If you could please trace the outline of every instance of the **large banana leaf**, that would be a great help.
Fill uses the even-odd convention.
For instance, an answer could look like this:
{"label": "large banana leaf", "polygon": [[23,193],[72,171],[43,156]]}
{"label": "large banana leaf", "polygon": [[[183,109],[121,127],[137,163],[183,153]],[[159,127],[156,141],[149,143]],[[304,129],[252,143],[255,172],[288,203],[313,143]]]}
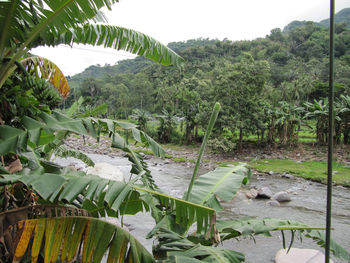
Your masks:
{"label": "large banana leaf", "polygon": [[[165,46],[151,37],[139,32],[132,30],[116,26],[97,24],[86,24],[81,27],[76,27],[71,36],[70,42],[103,46],[106,47],[118,50],[125,50],[134,54],[143,56],[164,65],[175,65],[179,66],[183,63],[183,59],[170,49]],[[69,31],[65,36],[66,44],[71,44],[67,42],[70,36]]]}
{"label": "large banana leaf", "polygon": [[230,201],[241,187],[242,183],[246,183],[247,177],[250,172],[245,166],[245,164],[239,164],[241,165],[233,166],[219,167],[215,169],[215,170],[201,176],[195,180],[190,196],[189,200],[192,202],[210,207],[216,210],[222,210],[222,207],[218,201],[217,197],[224,201]]}
{"label": "large banana leaf", "polygon": [[[94,175],[86,175],[85,173],[73,171],[66,169],[59,173],[48,173],[40,169],[35,170],[23,169],[19,174],[5,174],[1,175],[0,184],[3,185],[13,184],[19,182],[24,183],[28,188],[32,189],[45,200],[52,202],[66,202],[70,203],[79,202],[79,198],[83,197],[91,201],[98,202],[102,195],[104,201],[107,206],[103,208],[113,210],[115,215],[116,212],[121,213],[134,214],[143,210],[143,206],[148,206],[139,198],[139,194],[132,187],[134,182],[132,181],[127,183],[121,182],[117,182],[101,178]],[[134,200],[128,202],[128,196],[133,196]]]}
{"label": "large banana leaf", "polygon": [[[55,262],[59,259],[63,262],[71,262],[79,256],[81,262],[100,262],[105,254],[107,255],[107,262],[145,262],[155,262],[152,256],[138,241],[122,228],[104,221],[98,219],[85,217],[64,217],[60,218],[52,218],[34,219],[22,221],[17,224],[16,232],[21,232],[14,256],[13,262],[19,262],[31,246],[30,256],[31,262],[35,263],[38,259],[40,251],[44,250],[44,262]],[[33,245],[29,246],[30,242]]]}
{"label": "large banana leaf", "polygon": [[123,148],[127,146],[126,141],[116,132],[120,129],[130,130],[135,140],[152,149],[155,155],[159,157],[163,157],[165,153],[161,146],[145,133],[143,131],[139,131],[134,124],[114,120],[93,118],[74,119],[60,113],[54,111],[53,114],[41,113],[40,116],[40,120],[35,120],[27,116],[23,117],[22,122],[23,125],[26,130],[18,129],[4,125],[0,126],[0,150],[0,154],[4,155],[11,152],[14,153],[20,153],[21,150],[25,150],[28,139],[35,147],[40,145],[40,140],[44,138],[51,138],[51,142],[55,138],[48,135],[61,131],[66,131],[98,138],[99,134],[99,131],[104,130],[108,133],[113,135],[114,140],[113,145]]}
{"label": "large banana leaf", "polygon": [[87,175],[83,172],[71,171],[66,169],[61,172],[51,173],[47,173],[40,169],[35,170],[23,169],[19,174],[2,174],[0,180],[0,185],[7,185],[21,182],[31,189],[32,189],[45,200],[52,202],[81,203],[81,199],[90,201],[82,204],[85,209],[96,211],[102,216],[107,213],[111,216],[116,216],[119,214],[136,214],[137,212],[149,209],[149,205],[140,197],[140,192],[146,193],[152,196],[158,200],[158,204],[165,209],[172,211],[176,211],[176,220],[179,224],[188,225],[197,222],[197,229],[198,233],[205,232],[209,229],[213,217],[215,217],[215,211],[209,208],[173,197],[135,185],[135,179],[127,183],[114,181],[98,177],[94,175]]}
{"label": "large banana leaf", "polygon": [[55,147],[55,156],[59,156],[63,158],[67,158],[70,157],[78,159],[82,161],[89,166],[93,166],[95,165],[91,158],[82,152],[77,150],[67,149],[62,145]]}
{"label": "large banana leaf", "polygon": [[262,219],[248,218],[236,220],[217,220],[217,227],[218,231],[222,234],[222,239],[224,240],[232,238],[243,235],[245,236],[262,234],[267,236],[271,236],[270,231],[287,230],[323,229],[324,228],[310,227],[297,221],[269,218]]}
{"label": "large banana leaf", "polygon": [[28,138],[28,134],[26,131],[19,129],[14,128],[6,125],[0,125],[0,155],[2,156],[12,152],[13,153],[20,153],[23,148],[26,148]]}
{"label": "large banana leaf", "polygon": [[176,223],[182,226],[189,227],[195,222],[197,223],[197,232],[200,233],[204,232],[209,235],[212,233],[208,233],[212,226],[212,222],[215,222],[216,218],[216,214],[214,210],[210,208],[197,204],[181,199],[173,197],[170,198],[168,195],[150,190],[134,186],[135,189],[141,191],[148,193],[154,196],[158,199],[160,205],[165,209],[170,211],[174,211],[176,215]]}
{"label": "large banana leaf", "polygon": [[99,9],[103,7],[111,8],[111,5],[117,2],[116,0],[59,0],[55,1],[47,0],[11,0],[9,1],[0,1],[0,23],[3,34],[0,37],[0,60],[7,58],[11,58],[4,66],[0,68],[0,88],[8,76],[13,72],[15,62],[19,59],[31,48],[41,45],[51,45],[81,43],[96,45],[101,45],[112,48],[126,50],[135,54],[144,56],[165,65],[182,63],[182,59],[168,48],[152,38],[138,32],[120,27],[103,25],[89,24],[91,20],[96,18],[100,13]]}
{"label": "large banana leaf", "polygon": [[20,221],[30,219],[47,217],[72,216],[89,216],[89,213],[85,210],[67,206],[49,205],[36,205],[32,206],[29,206],[13,209],[0,213],[0,242],[4,248],[0,253],[0,258],[7,261],[11,261],[8,259],[13,256],[15,251],[15,243],[13,235],[11,233],[11,225],[15,225]]}
{"label": "large banana leaf", "polygon": [[204,262],[227,263],[236,263],[243,262],[245,258],[243,254],[232,250],[216,247],[206,246],[199,244],[194,243],[188,239],[178,234],[167,229],[160,229],[157,235],[159,240],[159,244],[155,250],[159,256],[164,259],[160,261],[165,263],[180,262]]}
{"label": "large banana leaf", "polygon": [[58,66],[51,61],[45,58],[37,56],[32,56],[19,61],[23,65],[27,72],[39,78],[48,80],[58,91],[63,97],[67,97],[69,93],[69,87],[68,82],[66,78]]}
{"label": "large banana leaf", "polygon": [[[319,230],[323,230],[325,228],[314,227],[310,227],[302,223],[295,221],[281,219],[267,218],[262,219],[248,218],[244,218],[246,219],[224,221],[218,220],[216,226],[222,237],[222,240],[226,240],[232,238],[240,236],[247,236],[260,235],[271,236],[270,231],[282,231],[283,243],[284,248],[285,246],[285,240],[283,231],[291,231],[292,237],[289,247],[292,245],[294,238],[295,233],[304,234],[305,237],[311,238],[317,242],[320,245],[324,247],[325,243],[325,235]],[[341,246],[332,240],[331,243],[331,250],[335,257],[341,258],[350,261],[350,253]]]}

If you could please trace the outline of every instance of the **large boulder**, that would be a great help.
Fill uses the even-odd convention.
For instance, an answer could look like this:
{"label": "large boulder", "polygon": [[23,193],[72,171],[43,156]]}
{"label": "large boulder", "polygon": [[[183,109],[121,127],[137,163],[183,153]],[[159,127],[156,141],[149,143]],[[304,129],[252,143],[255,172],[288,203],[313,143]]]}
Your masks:
{"label": "large boulder", "polygon": [[291,201],[291,197],[290,196],[287,192],[283,191],[281,191],[276,193],[270,198],[279,202],[286,202]]}
{"label": "large boulder", "polygon": [[261,187],[263,188],[259,188],[258,191],[258,196],[256,197],[261,198],[267,198],[267,199],[271,198],[273,194],[271,190],[267,187]]}
{"label": "large boulder", "polygon": [[98,176],[102,178],[108,179],[116,181],[125,181],[124,175],[123,174],[121,170],[117,167],[108,163],[104,163],[103,162],[99,163],[95,163],[95,166],[93,167],[88,167],[85,169],[83,170],[88,174],[93,174]]}
{"label": "large boulder", "polygon": [[[280,249],[276,254],[275,259],[275,263],[324,263],[325,261],[325,257],[323,253],[317,250],[311,249],[310,249],[291,248],[287,254],[287,249]],[[329,261],[333,263],[332,259]]]}

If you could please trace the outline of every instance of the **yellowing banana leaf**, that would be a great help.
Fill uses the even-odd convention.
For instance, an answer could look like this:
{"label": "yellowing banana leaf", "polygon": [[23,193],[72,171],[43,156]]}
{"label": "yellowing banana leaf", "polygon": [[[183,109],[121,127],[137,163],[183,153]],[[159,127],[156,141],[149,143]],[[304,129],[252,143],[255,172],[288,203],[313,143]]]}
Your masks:
{"label": "yellowing banana leaf", "polygon": [[38,56],[32,56],[24,59],[20,61],[27,71],[29,73],[39,78],[48,80],[58,91],[63,97],[67,97],[70,91],[69,87],[68,82],[64,75],[57,65],[51,61],[45,58]]}
{"label": "yellowing banana leaf", "polygon": [[[85,210],[72,207],[55,205],[33,205],[35,206],[30,206],[13,209],[0,213],[0,230],[1,236],[0,241],[3,247],[4,251],[9,252],[1,255],[5,257],[1,259],[6,262],[10,262],[9,256],[13,256],[15,249],[15,241],[16,237],[11,233],[12,229],[10,226],[18,223],[19,221],[28,219],[48,217],[71,216],[87,216],[90,214]],[[33,251],[37,251],[37,253],[34,253],[34,257],[38,257],[38,250],[40,249],[41,243],[38,245],[37,238],[42,238],[43,233],[42,228],[35,227],[36,237],[33,242]]]}
{"label": "yellowing banana leaf", "polygon": [[[31,258],[31,263],[36,263],[38,259],[39,251],[44,250],[44,262],[55,262],[59,259],[63,262],[70,262],[78,257],[80,258],[81,262],[100,262],[105,254],[108,258],[107,262],[142,262],[146,263],[155,261],[152,256],[138,241],[122,228],[112,224],[95,218],[85,217],[62,217],[58,218],[52,218],[30,219],[19,222],[13,229],[22,234],[20,234],[14,255],[13,262],[20,262],[21,258],[28,252]],[[82,250],[78,249],[82,246]]]}

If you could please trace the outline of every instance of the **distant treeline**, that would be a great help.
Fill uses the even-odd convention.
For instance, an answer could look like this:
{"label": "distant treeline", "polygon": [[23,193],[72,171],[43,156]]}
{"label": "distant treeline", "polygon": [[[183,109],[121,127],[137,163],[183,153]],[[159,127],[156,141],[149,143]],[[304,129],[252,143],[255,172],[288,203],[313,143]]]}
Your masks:
{"label": "distant treeline", "polygon": [[[291,25],[284,30],[275,28],[266,37],[250,41],[239,41],[200,39],[168,44],[187,61],[182,69],[174,67],[164,67],[142,58],[122,61],[113,66],[91,66],[82,73],[70,78],[71,94],[65,105],[69,105],[80,96],[84,96],[86,105],[108,104],[108,115],[113,118],[128,118],[134,109],[161,114],[165,112],[183,119],[185,142],[190,143],[198,137],[198,129],[205,127],[212,107],[217,100],[223,106],[214,130],[217,138],[236,134],[240,143],[244,135],[255,134],[262,143],[267,141],[285,143],[292,143],[297,135],[297,131],[305,120],[315,119],[315,132],[320,143],[327,141],[323,136],[327,129],[324,123],[327,102],[329,37],[328,28],[312,22],[304,22],[297,26]],[[335,37],[335,95],[337,102],[337,141],[349,143],[350,85],[350,30],[345,22],[336,24]]]}

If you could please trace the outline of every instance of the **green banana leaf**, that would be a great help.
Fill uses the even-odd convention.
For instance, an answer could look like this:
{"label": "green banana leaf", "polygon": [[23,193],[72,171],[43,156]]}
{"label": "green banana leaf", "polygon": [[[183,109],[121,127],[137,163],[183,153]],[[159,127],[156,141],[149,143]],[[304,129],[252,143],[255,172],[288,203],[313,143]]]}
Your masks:
{"label": "green banana leaf", "polygon": [[[140,197],[140,193],[146,193],[154,197],[163,208],[172,211],[176,211],[176,221],[180,224],[187,225],[197,222],[197,231],[206,233],[211,225],[212,219],[215,215],[215,211],[209,208],[148,189],[141,186],[135,185],[136,178],[128,182],[118,182],[106,179],[93,175],[88,175],[83,172],[73,171],[66,169],[60,172],[59,169],[53,173],[48,173],[41,169],[31,170],[26,168],[17,174],[0,174],[0,185],[9,185],[21,182],[34,191],[43,199],[52,203],[62,202],[71,204],[78,203],[82,204],[85,209],[94,211],[96,216],[107,214],[111,216],[116,216],[126,214],[135,214],[141,211],[149,211],[149,204]],[[89,200],[82,203],[80,199]]]}
{"label": "green banana leaf", "polygon": [[115,131],[118,129],[123,129],[130,130],[135,140],[147,147],[150,147],[156,156],[160,157],[164,157],[165,153],[161,146],[145,133],[137,129],[135,125],[129,123],[106,119],[89,118],[79,119],[74,119],[60,113],[54,111],[53,114],[42,113],[40,116],[40,120],[35,120],[27,116],[23,117],[22,122],[25,130],[19,129],[4,125],[0,126],[0,154],[4,155],[8,153],[19,153],[23,150],[25,150],[29,140],[36,147],[46,142],[50,144],[54,139],[53,135],[57,132],[64,131],[76,133],[82,135],[91,136],[95,138],[99,136],[97,130],[104,130],[108,133],[115,135],[112,145],[117,146],[119,148],[125,148],[127,145],[126,141]]}
{"label": "green banana leaf", "polygon": [[246,183],[248,177],[250,172],[248,168],[243,164],[235,166],[218,167],[215,170],[201,176],[195,180],[189,199],[191,202],[207,206],[212,208],[218,211],[222,210],[222,206],[220,204],[218,198],[223,201],[230,201],[235,195],[242,185],[242,183]]}
{"label": "green banana leaf", "polygon": [[206,262],[221,263],[244,262],[245,258],[243,254],[235,251],[218,247],[206,246],[199,244],[194,243],[188,239],[174,232],[167,229],[160,229],[157,235],[159,243],[155,250],[158,256],[162,257],[161,258],[160,262],[164,262],[168,263],[175,262]]}
{"label": "green banana leaf", "polygon": [[[294,240],[294,236],[296,232],[314,240],[323,248],[325,244],[325,235],[321,230],[325,229],[322,227],[311,227],[304,224],[296,221],[280,219],[268,218],[261,219],[249,218],[243,218],[245,219],[233,220],[218,220],[216,226],[221,235],[222,240],[226,240],[240,236],[247,236],[260,235],[271,236],[271,231],[282,231],[283,245],[284,249],[286,247],[284,235],[283,231],[291,231],[292,236],[289,248],[292,246]],[[340,258],[350,261],[350,253],[341,246],[332,240],[331,243],[331,250],[334,256]]]}

